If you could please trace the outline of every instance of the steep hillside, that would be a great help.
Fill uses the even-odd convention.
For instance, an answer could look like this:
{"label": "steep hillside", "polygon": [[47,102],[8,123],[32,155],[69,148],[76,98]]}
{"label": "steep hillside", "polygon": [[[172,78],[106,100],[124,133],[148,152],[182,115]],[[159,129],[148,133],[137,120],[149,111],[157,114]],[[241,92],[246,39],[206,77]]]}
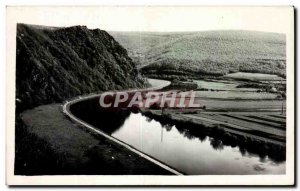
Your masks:
{"label": "steep hillside", "polygon": [[138,33],[110,32],[124,47],[128,49],[129,55],[139,63],[140,67],[147,66],[142,69],[143,73],[150,74],[163,74],[168,75],[173,74],[192,73],[195,75],[216,75],[216,76],[238,71],[251,72],[260,72],[285,76],[286,48],[285,35],[281,34],[250,31],[207,31],[203,32],[175,33]]}
{"label": "steep hillside", "polygon": [[16,98],[17,110],[22,110],[43,104],[55,102],[60,102],[66,99],[74,96],[102,90],[122,89],[136,87],[142,87],[145,81],[139,75],[135,64],[127,54],[127,51],[112,37],[107,32],[98,29],[90,30],[84,26],[77,26],[65,28],[47,27],[21,24],[17,24],[17,29],[16,82]]}

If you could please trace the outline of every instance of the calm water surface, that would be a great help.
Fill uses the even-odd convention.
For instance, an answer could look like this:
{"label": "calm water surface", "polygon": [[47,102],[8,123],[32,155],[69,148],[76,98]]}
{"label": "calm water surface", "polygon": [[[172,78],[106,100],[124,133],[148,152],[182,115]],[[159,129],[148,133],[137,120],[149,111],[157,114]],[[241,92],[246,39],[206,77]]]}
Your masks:
{"label": "calm water surface", "polygon": [[208,136],[204,136],[200,138],[194,136],[186,131],[179,131],[174,124],[174,126],[163,126],[158,121],[152,120],[140,114],[141,113],[135,114],[131,113],[120,126],[112,132],[109,132],[112,136],[159,160],[180,171],[187,174],[285,174],[285,162],[280,162],[272,160],[267,156],[265,157],[260,157],[255,154],[250,154],[246,151],[241,151],[239,147],[224,146],[221,141],[215,139]]}

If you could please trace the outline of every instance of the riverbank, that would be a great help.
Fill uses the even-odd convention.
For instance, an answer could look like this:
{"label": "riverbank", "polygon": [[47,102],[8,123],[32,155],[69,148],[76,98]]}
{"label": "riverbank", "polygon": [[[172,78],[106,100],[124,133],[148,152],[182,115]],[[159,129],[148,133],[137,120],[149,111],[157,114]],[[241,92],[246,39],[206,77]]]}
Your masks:
{"label": "riverbank", "polygon": [[59,104],[53,104],[36,107],[35,109],[24,111],[16,121],[16,143],[15,174],[20,175],[49,175],[53,174],[58,175],[81,175],[85,174],[94,175],[122,175],[171,175],[169,172],[123,147],[105,138],[87,131],[79,125],[72,122],[62,113],[62,106]]}
{"label": "riverbank", "polygon": [[[242,125],[244,123],[238,124],[236,119],[234,122],[227,119],[222,123],[223,115],[235,116],[235,112],[231,113],[227,111],[225,115],[224,112],[203,112],[195,111],[186,112],[171,110],[167,110],[163,113],[159,110],[142,110],[141,113],[148,118],[159,122],[163,126],[169,127],[176,126],[176,128],[185,132],[189,136],[200,137],[200,139],[206,136],[210,136],[214,139],[218,140],[224,145],[235,147],[237,146],[246,151],[255,155],[266,157],[275,161],[285,161],[286,144],[285,143],[285,129],[281,126],[276,129],[276,127],[271,128],[267,126],[258,125],[259,123],[248,126]],[[245,113],[249,116],[249,111]],[[271,112],[273,116],[276,113]]]}

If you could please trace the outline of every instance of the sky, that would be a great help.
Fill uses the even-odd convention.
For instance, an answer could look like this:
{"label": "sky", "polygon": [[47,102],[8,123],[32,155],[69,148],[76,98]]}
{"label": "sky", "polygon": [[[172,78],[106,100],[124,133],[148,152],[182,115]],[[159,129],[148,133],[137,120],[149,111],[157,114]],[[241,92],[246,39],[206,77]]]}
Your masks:
{"label": "sky", "polygon": [[196,31],[219,30],[251,30],[271,32],[282,33],[287,33],[290,29],[292,18],[292,11],[291,7],[194,7],[191,6],[187,7],[7,7],[7,23],[11,22],[33,24],[52,26],[63,26],[84,25],[91,29],[99,28],[103,30],[112,31],[157,31],[161,32],[182,31]]}

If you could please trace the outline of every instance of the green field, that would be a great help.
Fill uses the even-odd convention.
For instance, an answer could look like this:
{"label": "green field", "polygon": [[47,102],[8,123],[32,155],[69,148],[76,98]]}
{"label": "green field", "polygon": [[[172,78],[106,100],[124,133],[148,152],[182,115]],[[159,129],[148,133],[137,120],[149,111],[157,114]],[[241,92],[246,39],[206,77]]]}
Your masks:
{"label": "green field", "polygon": [[[192,80],[198,85],[197,92],[197,96],[204,98],[225,99],[255,99],[259,100],[266,99],[274,99],[278,98],[278,93],[273,93],[267,92],[262,88],[241,88],[238,86],[243,85],[246,83],[240,81],[236,81],[234,77],[233,80],[227,80],[229,81],[223,80],[218,81],[216,80],[212,81],[202,80]],[[257,74],[259,77],[272,76],[274,75],[258,74]],[[257,80],[261,78],[254,78],[252,77],[257,75],[250,75],[252,80],[256,79]],[[258,82],[257,84],[263,85],[262,84]],[[263,78],[264,80],[267,78]]]}
{"label": "green field", "polygon": [[276,99],[277,95],[272,93],[260,93],[252,92],[226,91],[217,91],[219,92],[213,91],[197,91],[197,93],[196,95],[202,98],[206,98],[223,99],[258,99],[256,100],[263,99]]}
{"label": "green field", "polygon": [[282,108],[282,104],[284,104],[284,108],[286,107],[284,102],[280,100],[261,100],[263,101],[257,100],[237,100],[231,99],[233,100],[212,99],[208,99],[202,98],[200,102],[201,106],[206,106],[207,109],[211,110],[238,111],[243,111],[241,112],[250,111],[269,110],[273,111],[275,110],[279,110]]}
{"label": "green field", "polygon": [[238,83],[236,82],[230,82],[232,83],[226,82],[219,82],[213,81],[197,80],[193,80],[196,84],[197,82],[198,88],[202,89],[206,89],[223,90],[236,90],[238,85]]}
{"label": "green field", "polygon": [[245,80],[260,81],[277,81],[284,80],[283,78],[276,75],[266,74],[257,73],[253,73],[237,72],[238,73],[233,73],[225,75],[224,77],[229,78],[241,80]]}

